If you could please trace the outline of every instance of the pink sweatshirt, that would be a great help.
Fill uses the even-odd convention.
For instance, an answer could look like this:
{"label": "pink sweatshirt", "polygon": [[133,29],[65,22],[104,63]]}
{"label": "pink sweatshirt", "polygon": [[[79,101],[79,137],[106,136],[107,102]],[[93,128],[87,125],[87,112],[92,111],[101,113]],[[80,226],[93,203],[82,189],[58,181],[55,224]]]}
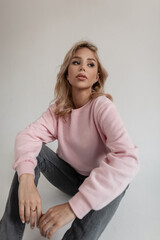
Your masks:
{"label": "pink sweatshirt", "polygon": [[78,193],[73,196],[69,201],[71,207],[78,218],[83,218],[91,209],[98,210],[108,204],[120,194],[121,194],[136,174],[139,168],[137,156],[137,147],[134,146],[113,103],[109,99],[104,96],[101,96],[89,101],[87,104],[80,108],[72,110],[70,117],[67,118],[65,123],[61,117],[57,120],[54,114],[55,104],[51,105],[45,113],[37,120],[31,124],[17,135],[15,143],[15,161],[13,167],[18,173],[19,176],[24,173],[29,173],[34,174],[34,169],[37,163],[36,157],[37,157],[41,149],[43,143],[48,143],[58,139],[58,145],[57,154],[74,168],[80,174],[88,176],[80,187]]}

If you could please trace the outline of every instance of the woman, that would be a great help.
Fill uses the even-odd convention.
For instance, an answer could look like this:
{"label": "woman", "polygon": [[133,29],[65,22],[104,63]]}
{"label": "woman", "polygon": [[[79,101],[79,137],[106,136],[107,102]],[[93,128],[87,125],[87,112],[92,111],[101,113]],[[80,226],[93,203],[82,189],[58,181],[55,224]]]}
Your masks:
{"label": "woman", "polygon": [[[17,135],[15,143],[15,161],[13,166],[16,172],[11,188],[5,212],[0,224],[0,239],[9,239],[13,240],[22,239],[25,223],[30,223],[31,228],[34,228],[36,221],[40,231],[41,235],[50,239],[58,229],[73,220],[71,227],[64,235],[63,240],[93,240],[98,239],[115,212],[123,196],[128,185],[136,174],[138,170],[137,149],[133,144],[113,103],[110,95],[104,94],[104,84],[107,77],[107,73],[100,62],[97,53],[97,47],[86,41],[82,41],[75,44],[66,55],[63,63],[57,76],[57,83],[55,89],[55,103],[51,104],[47,110],[38,120],[31,124]],[[36,186],[41,172],[55,186],[72,197],[67,203],[51,207],[46,213],[42,214],[41,205],[41,199]],[[58,139],[58,148],[56,154],[44,144]]]}

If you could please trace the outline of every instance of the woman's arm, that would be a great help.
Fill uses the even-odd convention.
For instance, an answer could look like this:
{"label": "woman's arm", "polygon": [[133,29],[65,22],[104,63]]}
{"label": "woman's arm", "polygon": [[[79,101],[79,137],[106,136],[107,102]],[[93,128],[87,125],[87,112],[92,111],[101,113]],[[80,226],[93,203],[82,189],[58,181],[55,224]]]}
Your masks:
{"label": "woman's arm", "polygon": [[71,198],[69,202],[71,206],[77,217],[82,218],[92,209],[96,210],[100,209],[109,203],[124,191],[127,186],[131,181],[136,174],[139,168],[138,160],[137,147],[133,145],[133,144],[126,130],[119,114],[116,109],[115,105],[111,101],[104,97],[105,98],[100,98],[100,100],[96,102],[94,115],[96,126],[107,147],[110,151],[106,156],[106,158],[100,163],[99,167],[92,170],[88,178],[87,177],[81,186],[80,185],[79,191],[76,195]]}
{"label": "woman's arm", "polygon": [[41,149],[42,145],[42,143],[46,143],[54,141],[57,137],[57,120],[54,114],[54,106],[56,105],[51,105],[46,112],[44,112],[42,116],[23,130],[17,134],[15,142],[15,161],[13,165],[13,168],[17,171],[18,175],[19,176],[26,173],[35,175],[34,174],[34,168],[36,167],[37,163],[36,157],[37,157]]}
{"label": "woman's arm", "polygon": [[39,223],[39,220],[42,214],[41,203],[41,199],[37,189],[34,182],[34,176],[31,174],[22,174],[19,179],[18,197],[19,201],[19,212],[20,218],[23,223],[29,223],[30,221],[30,227],[33,228],[34,228],[35,224],[35,219],[37,219],[37,227]]}
{"label": "woman's arm", "polygon": [[40,118],[31,124],[17,135],[15,143],[15,161],[13,167],[17,172],[19,177],[19,187],[18,192],[19,206],[19,210],[20,218],[23,223],[25,222],[30,223],[32,229],[35,224],[35,219],[37,216],[37,226],[42,213],[41,210],[41,199],[37,189],[34,182],[34,169],[37,165],[37,161],[36,157],[37,157],[41,149],[43,143],[54,141],[57,137],[57,121],[54,115],[54,106],[52,105]]}

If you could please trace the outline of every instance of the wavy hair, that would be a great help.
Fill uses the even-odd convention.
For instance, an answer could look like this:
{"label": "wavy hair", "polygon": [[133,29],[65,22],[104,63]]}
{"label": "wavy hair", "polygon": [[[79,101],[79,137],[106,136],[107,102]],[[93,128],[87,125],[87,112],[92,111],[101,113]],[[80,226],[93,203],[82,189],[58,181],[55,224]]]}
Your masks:
{"label": "wavy hair", "polygon": [[104,95],[110,99],[111,100],[113,100],[111,95],[109,94],[105,94],[104,91],[104,85],[106,80],[108,76],[107,72],[100,62],[97,52],[98,48],[90,42],[86,41],[82,41],[75,43],[72,48],[68,51],[60,68],[60,70],[58,74],[57,75],[57,81],[54,92],[55,97],[53,101],[55,101],[56,105],[55,112],[56,117],[64,117],[70,113],[74,107],[72,99],[72,87],[68,80],[67,79],[68,71],[68,67],[73,56],[78,49],[83,48],[87,48],[91,50],[94,54],[96,58],[98,63],[98,67],[99,79],[96,83],[93,84],[92,88],[91,99]]}

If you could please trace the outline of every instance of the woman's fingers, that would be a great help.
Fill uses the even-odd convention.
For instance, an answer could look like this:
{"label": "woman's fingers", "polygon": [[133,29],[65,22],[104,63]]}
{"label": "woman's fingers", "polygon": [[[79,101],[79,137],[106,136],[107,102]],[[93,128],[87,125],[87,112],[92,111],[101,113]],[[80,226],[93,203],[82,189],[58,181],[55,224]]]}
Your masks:
{"label": "woman's fingers", "polygon": [[39,219],[39,225],[38,223],[39,227],[40,229],[44,224],[45,222],[46,224],[45,218],[46,220],[46,214],[42,214],[44,215],[40,217],[42,218]]}
{"label": "woman's fingers", "polygon": [[37,211],[36,207],[32,207],[30,210],[30,227],[33,229],[35,226],[36,212]]}
{"label": "woman's fingers", "polygon": [[40,232],[42,236],[46,237],[49,226],[48,224],[51,224],[49,223],[50,221],[48,214],[48,210],[47,213],[44,214],[40,219],[39,224]]}
{"label": "woman's fingers", "polygon": [[45,237],[47,236],[50,239],[53,234],[61,227],[65,225],[71,221],[76,217],[74,213],[69,204],[70,203],[66,203],[64,204],[58,205],[51,208],[42,216],[39,222],[39,226],[41,235]]}
{"label": "woman's fingers", "polygon": [[47,236],[47,232],[50,231],[51,227],[53,227],[53,220],[45,217],[45,219],[41,222],[40,227],[40,232],[42,236],[46,237]]}
{"label": "woman's fingers", "polygon": [[23,224],[24,223],[25,223],[24,208],[24,205],[21,201],[19,204],[19,212],[20,218]]}
{"label": "woman's fingers", "polygon": [[40,201],[37,205],[37,212],[36,210],[37,216],[37,223],[36,223],[38,228],[39,224],[39,222],[42,215],[41,203]]}
{"label": "woman's fingers", "polygon": [[30,222],[30,205],[27,203],[25,206],[25,222],[28,223]]}
{"label": "woman's fingers", "polygon": [[34,176],[31,174],[25,174],[20,176],[19,181],[18,197],[19,199],[19,211],[20,217],[22,222],[30,223],[31,228],[33,228],[35,225],[36,218],[37,216],[37,221],[38,223],[40,216],[41,218],[41,199],[37,189],[34,182]]}
{"label": "woman's fingers", "polygon": [[33,207],[32,205],[32,207],[28,204],[20,204],[19,207],[19,212],[20,218],[23,223],[29,223],[30,221],[30,227],[33,228],[35,227],[35,221],[37,224],[37,228],[38,226],[40,217],[42,216],[41,205],[42,204],[38,204],[37,207]]}
{"label": "woman's fingers", "polygon": [[30,220],[30,224],[31,228],[34,228],[35,224],[35,221],[38,228],[38,226],[40,217],[42,216],[41,201],[40,201],[36,204],[38,205],[34,207],[32,206],[30,210],[31,216]]}
{"label": "woman's fingers", "polygon": [[48,236],[47,235],[48,239],[50,239],[54,233],[58,230],[59,227],[56,225],[54,225],[49,229]]}

